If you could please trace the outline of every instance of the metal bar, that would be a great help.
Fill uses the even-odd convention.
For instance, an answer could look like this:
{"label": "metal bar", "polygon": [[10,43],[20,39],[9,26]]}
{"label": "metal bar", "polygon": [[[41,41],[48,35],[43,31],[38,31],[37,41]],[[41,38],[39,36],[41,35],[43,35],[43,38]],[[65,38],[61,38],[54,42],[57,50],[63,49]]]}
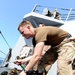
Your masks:
{"label": "metal bar", "polygon": [[39,5],[36,4],[32,10],[33,13],[36,9],[36,7]]}
{"label": "metal bar", "polygon": [[72,8],[71,8],[66,19],[66,21],[67,21],[69,17],[72,10]]}

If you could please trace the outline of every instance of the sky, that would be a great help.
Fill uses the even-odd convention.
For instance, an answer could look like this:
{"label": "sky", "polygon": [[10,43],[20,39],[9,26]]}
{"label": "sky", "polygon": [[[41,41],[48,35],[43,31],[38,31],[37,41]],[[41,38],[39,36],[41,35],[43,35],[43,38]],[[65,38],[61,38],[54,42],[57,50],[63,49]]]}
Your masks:
{"label": "sky", "polygon": [[0,0],[0,30],[2,33],[2,34],[8,43],[10,45],[8,46],[1,35],[0,33],[0,35],[0,57],[5,58],[5,55],[1,53],[2,50],[5,54],[7,54],[9,50],[9,46],[13,49],[15,47],[16,43],[17,42],[20,35],[20,34],[17,29],[17,28],[19,24],[23,19],[24,15],[30,13],[35,5],[38,4],[39,5],[53,7],[57,7],[61,8],[59,7],[64,8],[75,8],[75,0]]}

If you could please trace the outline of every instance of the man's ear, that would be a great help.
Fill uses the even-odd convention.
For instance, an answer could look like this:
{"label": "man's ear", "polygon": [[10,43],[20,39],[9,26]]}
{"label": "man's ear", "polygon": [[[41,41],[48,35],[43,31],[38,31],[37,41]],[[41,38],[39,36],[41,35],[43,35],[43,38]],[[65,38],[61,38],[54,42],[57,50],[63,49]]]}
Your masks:
{"label": "man's ear", "polygon": [[27,28],[30,29],[30,26],[28,24]]}

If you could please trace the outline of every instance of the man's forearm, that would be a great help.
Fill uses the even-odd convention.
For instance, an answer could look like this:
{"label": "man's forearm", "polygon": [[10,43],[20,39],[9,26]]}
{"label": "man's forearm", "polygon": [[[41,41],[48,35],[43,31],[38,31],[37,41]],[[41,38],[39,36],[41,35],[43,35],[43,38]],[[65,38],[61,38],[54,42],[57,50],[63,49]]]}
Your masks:
{"label": "man's forearm", "polygon": [[33,67],[37,64],[35,63],[39,63],[38,62],[42,57],[42,51],[44,46],[44,42],[38,42],[40,43],[36,44],[34,51],[34,55],[33,53],[32,57],[29,62],[25,69],[28,71]]}
{"label": "man's forearm", "polygon": [[37,64],[36,63],[41,59],[37,56],[32,56],[32,58],[31,58],[29,63],[28,64],[25,69],[28,71],[33,67]]}
{"label": "man's forearm", "polygon": [[29,60],[33,57],[31,56],[28,57],[24,59],[22,60],[26,62],[31,61]]}

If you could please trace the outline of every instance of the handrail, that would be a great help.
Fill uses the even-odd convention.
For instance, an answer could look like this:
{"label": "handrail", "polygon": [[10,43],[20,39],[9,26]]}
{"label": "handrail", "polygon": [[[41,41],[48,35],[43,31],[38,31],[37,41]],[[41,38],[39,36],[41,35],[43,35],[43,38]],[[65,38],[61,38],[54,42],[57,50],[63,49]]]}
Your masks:
{"label": "handrail", "polygon": [[64,8],[52,7],[39,5],[36,4],[33,9],[32,12],[34,12],[42,14],[44,8],[48,8],[50,12],[52,12],[57,8],[58,11],[60,15],[61,20],[66,21],[75,19],[75,9],[71,8],[70,9],[68,8]]}

